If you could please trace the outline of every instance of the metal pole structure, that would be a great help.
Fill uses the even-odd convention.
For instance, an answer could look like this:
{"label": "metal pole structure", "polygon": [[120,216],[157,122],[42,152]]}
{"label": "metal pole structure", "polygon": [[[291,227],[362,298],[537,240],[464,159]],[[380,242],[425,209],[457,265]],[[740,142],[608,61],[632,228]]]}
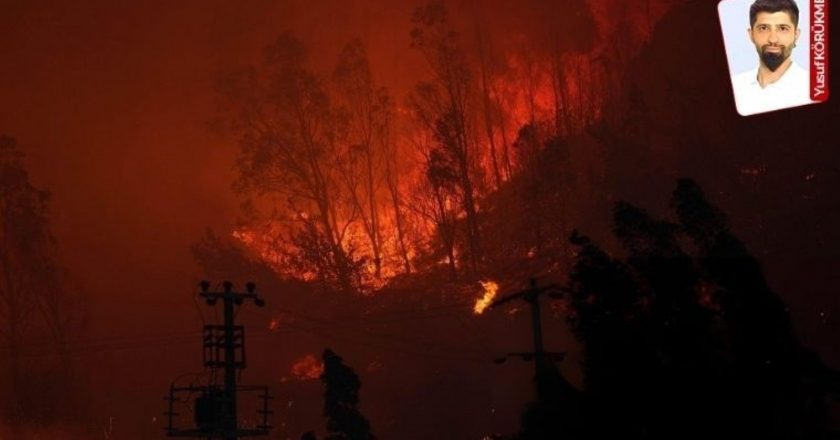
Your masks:
{"label": "metal pole structure", "polygon": [[[246,283],[246,292],[234,292],[232,283],[228,281],[223,282],[223,292],[209,292],[210,282],[202,281],[199,296],[205,300],[209,306],[215,306],[220,299],[223,305],[224,321],[222,325],[204,325],[204,367],[210,369],[210,381],[204,385],[192,385],[185,387],[170,386],[170,392],[168,397],[169,407],[166,432],[168,437],[181,437],[204,438],[210,440],[236,440],[247,437],[268,435],[271,427],[268,423],[268,417],[271,413],[268,408],[268,401],[271,397],[266,386],[242,386],[237,384],[238,372],[246,367],[244,327],[235,325],[235,307],[242,305],[247,300],[253,300],[256,306],[263,307],[266,302],[255,293],[256,287],[252,282]],[[262,417],[254,427],[240,427],[238,416],[238,392],[263,392],[257,397],[263,400],[262,409],[256,412]],[[199,394],[192,403],[195,425],[187,428],[175,427],[174,416],[178,415],[174,410],[177,393]],[[217,384],[217,370],[223,370],[223,384]]]}
{"label": "metal pole structure", "polygon": [[224,285],[224,327],[225,349],[224,372],[224,394],[226,402],[225,409],[225,420],[223,425],[224,433],[224,440],[237,440],[238,421],[236,398],[236,371],[237,373],[235,354],[234,327],[234,296],[232,292],[232,283],[225,282]]}
{"label": "metal pole structure", "polygon": [[543,339],[541,325],[541,313],[539,301],[539,291],[536,286],[536,280],[531,278],[529,287],[524,296],[525,300],[530,303],[532,315],[533,338],[535,363],[535,377],[540,377],[544,363],[545,354],[543,344]]}
{"label": "metal pole structure", "polygon": [[[511,294],[497,300],[490,305],[491,309],[497,307],[514,300],[521,299],[529,303],[531,310],[531,315],[533,339],[533,352],[517,353],[509,353],[508,356],[521,358],[525,360],[529,360],[533,359],[535,364],[535,376],[538,381],[542,379],[544,368],[548,360],[555,361],[561,360],[566,353],[545,352],[541,324],[541,310],[539,302],[541,294],[547,294],[552,297],[559,297],[559,286],[553,285],[549,285],[537,288],[536,279],[529,279],[529,286],[525,290]],[[503,362],[505,358],[501,358],[498,362]]]}

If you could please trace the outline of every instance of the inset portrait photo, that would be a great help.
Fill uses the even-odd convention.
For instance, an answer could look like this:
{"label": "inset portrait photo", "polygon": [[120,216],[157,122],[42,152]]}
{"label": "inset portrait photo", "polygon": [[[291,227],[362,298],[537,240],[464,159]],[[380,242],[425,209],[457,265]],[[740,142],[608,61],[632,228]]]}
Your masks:
{"label": "inset portrait photo", "polygon": [[718,7],[736,107],[739,114],[746,116],[823,102],[828,99],[828,0],[722,0]]}

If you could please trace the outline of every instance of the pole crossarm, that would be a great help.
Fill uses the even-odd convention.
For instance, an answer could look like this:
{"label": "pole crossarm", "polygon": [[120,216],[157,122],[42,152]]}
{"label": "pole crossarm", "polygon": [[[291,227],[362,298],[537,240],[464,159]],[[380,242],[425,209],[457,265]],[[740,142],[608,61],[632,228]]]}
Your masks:
{"label": "pole crossarm", "polygon": [[566,289],[559,285],[555,284],[551,284],[537,287],[535,279],[531,279],[529,283],[529,287],[521,291],[506,295],[491,303],[489,307],[494,308],[518,299],[522,299],[530,303],[531,302],[536,302],[540,295],[546,294],[553,298],[557,298],[561,297],[566,293]]}
{"label": "pole crossarm", "polygon": [[[532,352],[514,352],[510,353],[507,353],[506,357],[519,358],[525,361],[531,361],[535,359],[536,353]],[[565,352],[543,352],[542,355],[544,359],[556,362],[562,361],[565,358],[566,354]]]}
{"label": "pole crossarm", "polygon": [[[244,437],[265,436],[269,434],[268,416],[273,413],[269,409],[268,402],[271,398],[267,386],[238,386],[238,371],[245,368],[245,331],[243,326],[234,324],[235,317],[234,308],[243,305],[246,300],[253,301],[256,306],[263,307],[266,303],[256,292],[255,283],[247,283],[245,292],[233,291],[233,283],[225,280],[222,291],[210,292],[210,282],[201,281],[199,295],[211,307],[221,301],[224,309],[224,325],[205,325],[202,338],[204,365],[211,373],[207,385],[182,387],[171,386],[169,396],[165,398],[169,403],[169,409],[165,414],[169,420],[165,431],[167,436],[227,440],[236,440]],[[238,395],[247,392],[259,392],[257,398],[262,402],[257,412],[259,416],[257,424],[250,426],[240,426],[238,414]],[[193,414],[194,427],[176,427],[174,418],[180,414],[174,411],[176,402],[191,405],[188,410]],[[217,370],[222,370],[222,383],[217,383]],[[178,394],[186,394],[185,398],[178,399]]]}
{"label": "pole crossarm", "polygon": [[525,301],[530,304],[533,338],[533,352],[511,352],[506,356],[493,361],[497,363],[504,363],[508,357],[520,358],[525,361],[535,361],[535,377],[540,381],[545,365],[549,362],[555,362],[562,361],[565,356],[565,352],[548,352],[544,350],[542,328],[541,323],[540,296],[545,294],[553,298],[561,297],[566,292],[564,288],[555,284],[550,284],[538,287],[535,279],[531,278],[527,289],[504,296],[491,304],[489,308],[494,308],[518,299]]}

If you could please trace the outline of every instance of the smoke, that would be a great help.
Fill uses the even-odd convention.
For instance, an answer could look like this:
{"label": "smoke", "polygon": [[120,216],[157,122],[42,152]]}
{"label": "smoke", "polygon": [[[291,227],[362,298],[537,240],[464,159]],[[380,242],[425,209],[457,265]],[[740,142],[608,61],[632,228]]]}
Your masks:
{"label": "smoke", "polygon": [[[313,70],[329,74],[342,47],[357,36],[367,45],[374,79],[390,90],[399,107],[418,82],[431,76],[421,56],[410,48],[410,22],[413,9],[424,2],[353,0],[255,0],[244,7],[229,2],[196,0],[120,5],[104,0],[91,0],[80,6],[56,2],[11,2],[0,19],[8,36],[0,45],[10,68],[0,71],[0,93],[8,102],[0,111],[1,131],[16,136],[27,151],[34,183],[53,192],[51,223],[69,271],[85,288],[90,338],[113,337],[108,347],[79,347],[72,354],[91,383],[84,397],[92,400],[92,412],[113,407],[125,437],[149,430],[148,421],[164,409],[159,397],[172,377],[197,365],[201,355],[191,339],[178,346],[158,342],[167,335],[194,332],[201,325],[191,298],[199,269],[190,250],[208,228],[227,234],[243,214],[229,184],[234,180],[235,140],[221,139],[207,132],[205,123],[214,116],[214,83],[221,73],[261,61],[264,47],[286,29],[300,37],[310,50]],[[542,57],[557,52],[587,52],[601,38],[605,13],[588,19],[586,5],[609,10],[614,1],[524,1],[515,6],[504,0],[446,1],[453,24],[471,58],[483,50],[495,72],[509,71],[507,54],[521,49]],[[102,430],[86,436],[71,428],[29,427],[17,438],[102,438]],[[324,305],[314,302],[305,309],[321,310]],[[1,438],[13,438],[6,429]]]}
{"label": "smoke", "polygon": [[25,426],[12,428],[6,425],[0,425],[0,438],[6,439],[47,440],[89,440],[92,438],[104,438],[107,440],[113,438],[109,436],[107,427],[103,427],[103,431],[94,435],[90,432],[73,425],[55,426]]}

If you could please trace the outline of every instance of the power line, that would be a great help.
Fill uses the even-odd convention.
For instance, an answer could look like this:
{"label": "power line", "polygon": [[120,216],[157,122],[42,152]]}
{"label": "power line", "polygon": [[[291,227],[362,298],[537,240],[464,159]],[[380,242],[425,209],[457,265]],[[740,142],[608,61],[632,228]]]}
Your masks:
{"label": "power line", "polygon": [[395,347],[377,344],[351,337],[345,334],[336,334],[327,332],[317,328],[307,328],[294,326],[297,329],[312,334],[331,339],[344,341],[356,345],[363,346],[380,350],[402,354],[415,357],[428,358],[436,358],[451,361],[463,361],[486,364],[488,359],[471,356],[455,356],[438,353],[430,351],[420,351],[407,349],[403,346]]}
{"label": "power line", "polygon": [[[408,309],[391,313],[386,312],[366,315],[334,321],[316,317],[288,308],[270,308],[276,313],[291,314],[301,319],[320,325],[307,327],[284,323],[285,329],[269,330],[259,327],[250,328],[262,330],[250,333],[255,336],[292,333],[294,331],[303,331],[323,337],[348,340],[355,343],[369,346],[384,350],[428,356],[437,348],[452,353],[481,353],[487,356],[487,350],[482,351],[425,339],[413,338],[374,331],[369,328],[362,327],[365,323],[384,324],[415,319],[435,319],[453,317],[466,328],[465,324],[457,317],[457,310],[471,303],[457,302],[423,309]],[[190,332],[171,335],[145,335],[110,337],[71,343],[72,349],[67,352],[73,355],[89,353],[140,349],[157,346],[161,344],[175,345],[192,344],[201,332]],[[368,343],[358,340],[359,336],[369,337],[429,347],[426,351],[413,351]],[[327,333],[329,329],[355,330],[357,339],[352,339],[342,334]],[[40,357],[57,356],[58,353],[30,353],[21,354],[26,357]],[[47,341],[40,346],[53,345]],[[428,313],[440,310],[444,313]],[[30,348],[40,344],[29,344]],[[351,323],[365,321],[355,325]],[[0,346],[0,350],[9,348]]]}
{"label": "power line", "polygon": [[[463,347],[444,344],[434,341],[412,338],[390,334],[386,334],[370,330],[370,329],[352,325],[340,324],[316,318],[308,317],[302,314],[301,318],[317,323],[324,324],[338,328],[356,330],[364,333],[364,334],[382,339],[389,339],[412,344],[416,344],[428,346],[438,346],[452,351],[463,352],[471,352],[476,353],[480,352],[479,350],[467,349]],[[297,327],[301,329],[322,329],[325,327],[310,327],[309,328]],[[441,315],[445,317],[449,315]]]}
{"label": "power line", "polygon": [[[366,342],[358,337],[351,337],[345,334],[337,334],[329,331],[329,327],[304,327],[291,324],[287,324],[285,329],[270,330],[259,327],[260,331],[250,332],[248,336],[257,337],[291,334],[302,332],[333,339],[346,341],[358,345],[362,345],[387,351],[419,356],[435,357],[452,360],[467,360],[479,362],[487,362],[485,358],[446,355],[432,350],[408,350],[401,346],[391,346]],[[167,346],[178,345],[196,344],[197,334],[189,334],[176,337],[168,336],[144,339],[133,343],[112,338],[108,343],[97,341],[90,345],[77,345],[66,353],[72,355],[131,350],[158,347],[165,343]],[[474,350],[465,350],[461,347],[449,346],[434,342],[370,332],[365,335],[381,339],[388,339],[408,343],[415,343],[419,342],[428,347],[442,347],[450,352],[460,353],[465,352],[479,353]],[[59,353],[51,352],[25,352],[20,355],[26,358],[59,357]]]}

